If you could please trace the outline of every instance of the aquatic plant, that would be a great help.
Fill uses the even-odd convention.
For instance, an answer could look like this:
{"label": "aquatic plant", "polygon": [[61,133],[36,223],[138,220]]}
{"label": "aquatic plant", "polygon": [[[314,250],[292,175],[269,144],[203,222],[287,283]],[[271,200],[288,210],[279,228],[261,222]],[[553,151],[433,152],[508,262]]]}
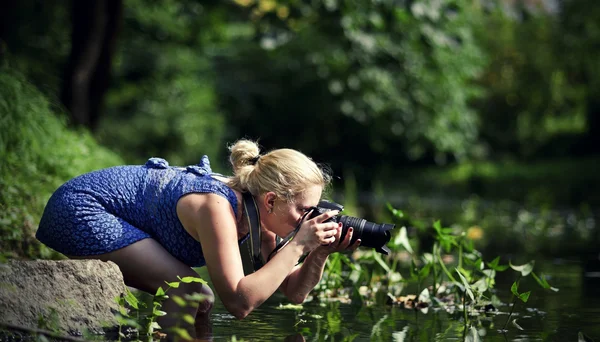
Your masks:
{"label": "aquatic plant", "polygon": [[[198,277],[178,277],[179,281],[171,282],[166,282],[166,288],[159,287],[153,297],[150,311],[144,310],[148,305],[136,297],[131,291],[127,289],[124,295],[116,299],[119,306],[119,311],[116,315],[117,321],[119,325],[119,342],[122,338],[129,340],[142,341],[142,336],[145,341],[151,342],[164,337],[166,333],[172,333],[181,338],[187,340],[192,339],[188,332],[178,324],[162,332],[160,325],[156,322],[158,318],[167,314],[165,311],[160,310],[165,300],[169,299],[168,291],[173,288],[178,288],[181,283],[201,283],[207,285],[206,281]],[[171,299],[182,308],[191,305],[197,305],[201,302],[207,299],[207,296],[199,293],[193,293],[182,297],[174,294]],[[191,314],[179,314],[178,322],[184,321],[189,324],[194,325],[195,319]],[[132,336],[126,335],[123,329],[125,327],[135,328],[135,332]]]}

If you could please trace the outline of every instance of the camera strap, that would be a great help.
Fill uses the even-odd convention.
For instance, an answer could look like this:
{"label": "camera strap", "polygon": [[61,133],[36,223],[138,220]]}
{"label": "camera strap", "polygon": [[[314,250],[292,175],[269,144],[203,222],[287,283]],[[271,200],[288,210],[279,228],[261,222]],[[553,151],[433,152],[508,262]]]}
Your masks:
{"label": "camera strap", "polygon": [[244,209],[246,213],[246,217],[248,222],[250,243],[248,245],[249,250],[252,260],[254,271],[258,270],[265,264],[261,252],[261,236],[260,215],[255,201],[252,195],[247,191],[242,194]]}

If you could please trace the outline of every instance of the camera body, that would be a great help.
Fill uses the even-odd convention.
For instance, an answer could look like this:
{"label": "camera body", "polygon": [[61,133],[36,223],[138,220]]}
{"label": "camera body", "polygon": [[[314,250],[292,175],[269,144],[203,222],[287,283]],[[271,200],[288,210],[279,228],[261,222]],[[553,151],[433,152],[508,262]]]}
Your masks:
{"label": "camera body", "polygon": [[[375,248],[380,254],[388,255],[390,251],[386,245],[392,236],[390,230],[394,228],[395,224],[379,224],[367,221],[366,219],[337,214],[324,222],[342,222],[342,231],[340,241],[343,241],[349,228],[353,227],[354,230],[350,244],[351,246],[357,239],[361,239],[361,246]],[[323,200],[314,208],[309,217],[310,219],[329,211],[334,210],[343,211],[343,205],[330,201]]]}

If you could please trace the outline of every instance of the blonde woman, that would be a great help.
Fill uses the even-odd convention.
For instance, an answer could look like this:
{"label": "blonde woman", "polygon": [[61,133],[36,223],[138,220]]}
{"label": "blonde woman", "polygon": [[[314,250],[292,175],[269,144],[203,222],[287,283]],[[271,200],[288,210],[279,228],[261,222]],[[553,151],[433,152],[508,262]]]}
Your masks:
{"label": "blonde woman", "polygon": [[[208,158],[204,156],[199,164],[186,167],[171,167],[164,159],[152,158],[144,165],[112,167],[79,176],[62,185],[48,201],[36,237],[46,245],[71,258],[92,258],[115,262],[119,267],[127,285],[152,293],[169,281],[176,281],[177,277],[198,276],[191,267],[206,266],[217,294],[228,311],[238,319],[243,319],[279,289],[292,303],[302,303],[321,278],[326,259],[333,252],[357,249],[360,239],[351,245],[352,227],[340,243],[341,223],[325,222],[339,212],[332,211],[307,219],[312,207],[317,205],[331,177],[303,153],[290,149],[276,149],[261,156],[258,144],[249,140],[239,140],[230,147],[230,159],[234,176],[227,177],[211,172]],[[266,264],[250,275],[244,275],[239,244],[249,236],[249,223],[243,203],[243,193],[251,195],[259,214],[262,234],[260,251]],[[163,329],[175,325],[178,314],[206,315],[213,305],[209,299],[196,308],[183,309],[171,301],[164,302],[163,308],[167,313],[159,322]],[[190,283],[170,290],[170,296],[198,292],[213,296],[211,289],[199,283]],[[296,231],[293,238],[274,255],[270,255],[276,246],[276,237],[283,238]],[[308,253],[304,262],[297,265],[299,259]]]}

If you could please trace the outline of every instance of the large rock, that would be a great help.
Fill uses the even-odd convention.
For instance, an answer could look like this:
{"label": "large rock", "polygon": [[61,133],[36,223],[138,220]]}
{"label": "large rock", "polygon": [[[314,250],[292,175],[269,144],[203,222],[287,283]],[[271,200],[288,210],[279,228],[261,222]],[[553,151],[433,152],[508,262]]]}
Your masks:
{"label": "large rock", "polygon": [[98,334],[104,333],[105,328],[111,328],[117,325],[114,314],[118,309],[115,299],[125,292],[125,287],[121,273],[117,265],[112,262],[103,262],[99,260],[70,260],[52,261],[48,260],[26,261],[11,260],[6,264],[0,264],[0,322],[32,328],[42,327],[67,334],[78,335],[83,333]]}

